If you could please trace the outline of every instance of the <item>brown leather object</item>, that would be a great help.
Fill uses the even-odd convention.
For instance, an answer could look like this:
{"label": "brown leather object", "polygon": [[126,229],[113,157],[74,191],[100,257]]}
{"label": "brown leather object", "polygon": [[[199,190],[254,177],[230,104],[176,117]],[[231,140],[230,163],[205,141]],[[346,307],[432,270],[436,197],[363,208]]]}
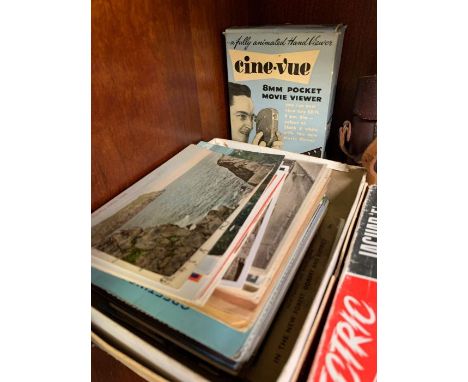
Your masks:
{"label": "brown leather object", "polygon": [[358,85],[354,103],[352,122],[353,130],[353,134],[349,141],[348,151],[354,156],[360,156],[376,136],[377,134],[377,76],[371,76],[361,77],[358,81]]}
{"label": "brown leather object", "polygon": [[345,154],[356,163],[366,167],[368,174],[367,180],[369,184],[374,184],[377,180],[377,82],[377,75],[362,77],[358,80],[358,86],[354,102],[352,122],[345,121],[339,132],[339,141],[340,147]]}
{"label": "brown leather object", "polygon": [[358,85],[354,104],[353,113],[363,119],[373,121],[377,121],[377,75],[369,76],[361,77],[358,81]]}

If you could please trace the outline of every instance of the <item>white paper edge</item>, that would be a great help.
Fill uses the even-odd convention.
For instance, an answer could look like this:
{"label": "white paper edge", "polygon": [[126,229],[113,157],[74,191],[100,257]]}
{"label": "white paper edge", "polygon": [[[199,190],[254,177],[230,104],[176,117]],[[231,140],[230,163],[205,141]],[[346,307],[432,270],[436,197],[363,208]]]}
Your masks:
{"label": "white paper edge", "polygon": [[105,333],[109,337],[123,344],[131,349],[157,369],[180,381],[209,381],[198,374],[141,339],[100,312],[92,307],[91,314],[92,323]]}

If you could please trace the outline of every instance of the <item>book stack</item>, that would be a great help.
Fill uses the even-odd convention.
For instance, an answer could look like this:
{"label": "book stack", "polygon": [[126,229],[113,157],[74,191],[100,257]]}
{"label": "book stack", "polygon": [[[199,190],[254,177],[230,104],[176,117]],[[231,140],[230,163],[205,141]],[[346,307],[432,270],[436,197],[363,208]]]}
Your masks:
{"label": "book stack", "polygon": [[139,364],[167,378],[181,380],[289,380],[296,375],[326,301],[337,263],[341,257],[365,187],[363,170],[324,160],[231,141],[215,140],[191,145],[92,214],[92,325],[96,338],[103,338]]}

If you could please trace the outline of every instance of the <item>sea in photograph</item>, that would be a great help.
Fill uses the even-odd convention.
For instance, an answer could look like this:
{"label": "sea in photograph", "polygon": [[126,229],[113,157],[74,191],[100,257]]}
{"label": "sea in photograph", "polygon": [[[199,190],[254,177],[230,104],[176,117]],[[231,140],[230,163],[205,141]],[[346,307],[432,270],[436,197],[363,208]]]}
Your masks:
{"label": "sea in photograph", "polygon": [[167,224],[174,224],[184,228],[197,223],[211,210],[224,206],[231,208],[235,208],[244,195],[251,191],[253,187],[224,167],[217,165],[217,161],[223,155],[213,152],[165,188],[164,192],[123,225],[120,229],[128,229],[136,227],[146,228]]}

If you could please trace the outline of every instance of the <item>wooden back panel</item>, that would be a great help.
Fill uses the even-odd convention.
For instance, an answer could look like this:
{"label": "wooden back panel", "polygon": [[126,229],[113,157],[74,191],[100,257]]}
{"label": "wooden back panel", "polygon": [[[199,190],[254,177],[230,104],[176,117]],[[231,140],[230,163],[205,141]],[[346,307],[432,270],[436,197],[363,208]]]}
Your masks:
{"label": "wooden back panel", "polygon": [[202,140],[228,136],[226,101],[227,97],[224,79],[223,31],[228,24],[247,24],[247,5],[239,2],[238,12],[225,12],[228,8],[237,9],[233,1],[222,1],[106,0],[93,0],[92,5],[92,211],[100,206],[189,144]]}

